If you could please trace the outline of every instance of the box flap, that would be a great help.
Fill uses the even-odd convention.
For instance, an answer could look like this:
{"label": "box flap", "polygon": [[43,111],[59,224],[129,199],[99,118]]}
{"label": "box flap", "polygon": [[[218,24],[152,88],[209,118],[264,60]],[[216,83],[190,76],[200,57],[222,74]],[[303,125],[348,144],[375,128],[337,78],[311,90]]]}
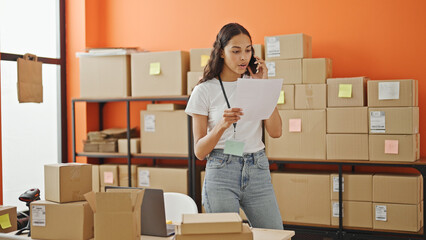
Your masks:
{"label": "box flap", "polygon": [[116,188],[110,188],[112,189],[107,189],[107,192],[116,193],[127,193],[131,194],[129,195],[131,200],[132,206],[132,211],[134,211],[136,209],[141,207],[145,190],[146,189],[134,189]]}
{"label": "box flap", "polygon": [[101,193],[96,193],[96,210],[99,212],[132,212],[133,210],[133,204],[131,196],[131,193],[125,192],[99,192]]}
{"label": "box flap", "polygon": [[96,213],[96,207],[95,192],[91,191],[92,192],[89,192],[85,194],[84,195],[85,198],[89,204],[93,212]]}

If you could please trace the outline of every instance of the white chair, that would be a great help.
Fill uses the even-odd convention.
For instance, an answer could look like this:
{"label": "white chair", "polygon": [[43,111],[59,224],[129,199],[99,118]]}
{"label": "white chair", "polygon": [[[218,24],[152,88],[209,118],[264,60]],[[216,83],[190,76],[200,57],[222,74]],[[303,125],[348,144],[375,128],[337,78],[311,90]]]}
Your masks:
{"label": "white chair", "polygon": [[166,219],[172,221],[172,224],[180,224],[182,220],[182,214],[194,214],[198,213],[198,209],[196,204],[194,200],[190,197],[186,195],[181,193],[171,192],[165,192],[164,195],[164,199]]}

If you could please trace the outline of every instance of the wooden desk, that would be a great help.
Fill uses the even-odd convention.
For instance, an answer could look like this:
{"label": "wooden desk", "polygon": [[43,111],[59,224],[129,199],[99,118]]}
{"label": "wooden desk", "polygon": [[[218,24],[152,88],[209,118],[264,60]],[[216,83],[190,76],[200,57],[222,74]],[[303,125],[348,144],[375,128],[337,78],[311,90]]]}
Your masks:
{"label": "wooden desk", "polygon": [[[254,237],[253,240],[289,240],[295,235],[295,231],[282,230],[262,229],[256,228],[252,229]],[[15,236],[14,233],[4,234],[5,233],[0,233],[0,239],[9,240],[27,240],[32,239],[26,236],[26,234],[18,236]],[[159,237],[147,236],[143,235],[142,237],[141,235],[141,240],[170,240],[174,239],[174,236],[166,237]]]}

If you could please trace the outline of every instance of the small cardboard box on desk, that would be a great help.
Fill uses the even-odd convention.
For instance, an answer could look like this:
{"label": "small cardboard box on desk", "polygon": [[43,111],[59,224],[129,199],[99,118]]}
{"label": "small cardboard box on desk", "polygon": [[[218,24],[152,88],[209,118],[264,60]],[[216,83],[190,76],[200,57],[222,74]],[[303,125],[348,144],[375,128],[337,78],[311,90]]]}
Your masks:
{"label": "small cardboard box on desk", "polygon": [[107,240],[109,239],[114,240],[118,239],[123,240],[139,240],[141,231],[141,215],[140,215],[144,192],[144,190],[130,190],[132,191],[109,192],[100,192],[96,193],[92,192],[85,194],[85,197],[89,203],[94,213],[94,232],[95,240]]}
{"label": "small cardboard box on desk", "polygon": [[17,208],[13,206],[0,206],[0,233],[5,233],[12,232],[17,230]]}

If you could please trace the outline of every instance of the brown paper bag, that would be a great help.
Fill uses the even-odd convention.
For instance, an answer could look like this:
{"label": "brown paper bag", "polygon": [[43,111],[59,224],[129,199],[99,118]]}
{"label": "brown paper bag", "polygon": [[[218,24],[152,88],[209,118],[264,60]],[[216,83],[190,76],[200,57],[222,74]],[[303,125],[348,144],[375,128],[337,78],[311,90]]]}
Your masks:
{"label": "brown paper bag", "polygon": [[42,71],[42,63],[37,61],[37,56],[30,54],[25,54],[22,58],[18,58],[18,67],[17,65],[18,73],[18,80],[17,84],[18,90],[18,100],[20,103],[29,102],[42,103],[43,101]]}

